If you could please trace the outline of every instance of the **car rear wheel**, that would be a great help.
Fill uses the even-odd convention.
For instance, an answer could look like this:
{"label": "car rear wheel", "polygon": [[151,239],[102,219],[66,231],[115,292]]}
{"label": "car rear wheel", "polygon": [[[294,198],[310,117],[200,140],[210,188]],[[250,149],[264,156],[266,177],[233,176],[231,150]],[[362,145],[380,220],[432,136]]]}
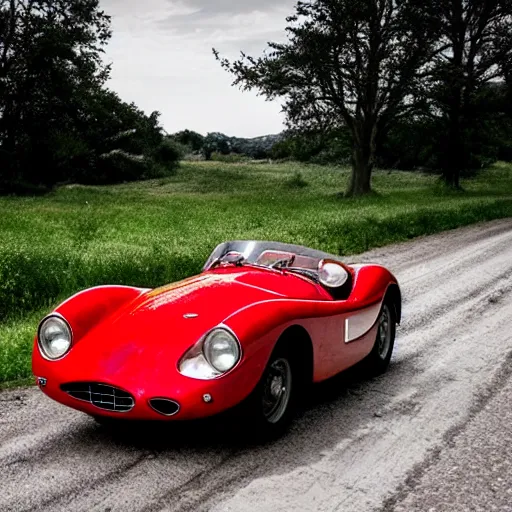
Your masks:
{"label": "car rear wheel", "polygon": [[383,373],[388,369],[394,346],[396,327],[396,314],[394,305],[386,298],[381,309],[377,323],[378,327],[376,339],[372,350],[365,360],[369,372],[374,375],[378,375]]}

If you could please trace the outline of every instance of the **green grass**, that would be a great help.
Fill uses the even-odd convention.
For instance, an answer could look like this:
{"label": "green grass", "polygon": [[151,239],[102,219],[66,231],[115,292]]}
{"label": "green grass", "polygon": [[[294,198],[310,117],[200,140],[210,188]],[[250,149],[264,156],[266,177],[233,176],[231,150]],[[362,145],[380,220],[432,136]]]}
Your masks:
{"label": "green grass", "polygon": [[33,334],[39,319],[60,300],[86,287],[110,283],[154,287],[198,272],[210,252],[218,243],[230,239],[269,239],[302,244],[342,255],[356,254],[371,248],[480,221],[512,216],[512,165],[497,164],[474,179],[463,181],[464,192],[450,192],[440,186],[436,177],[417,173],[376,171],[373,182],[375,194],[363,199],[340,199],[337,193],[346,187],[348,169],[307,166],[293,163],[276,165],[263,163],[237,164],[185,162],[176,176],[159,180],[108,187],[62,187],[47,197],[25,198],[0,197],[0,382],[17,381],[30,375],[30,353]]}

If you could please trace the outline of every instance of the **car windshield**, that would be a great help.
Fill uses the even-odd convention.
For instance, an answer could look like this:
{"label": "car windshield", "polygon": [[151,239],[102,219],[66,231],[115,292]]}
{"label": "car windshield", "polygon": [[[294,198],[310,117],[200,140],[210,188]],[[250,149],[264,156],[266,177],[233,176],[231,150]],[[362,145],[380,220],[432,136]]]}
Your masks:
{"label": "car windshield", "polygon": [[326,258],[340,260],[336,256],[320,251],[297,245],[277,242],[265,241],[229,241],[221,244],[215,248],[203,268],[204,271],[219,263],[248,264],[263,266],[271,268],[282,267],[290,267],[313,271],[316,271],[321,260]]}

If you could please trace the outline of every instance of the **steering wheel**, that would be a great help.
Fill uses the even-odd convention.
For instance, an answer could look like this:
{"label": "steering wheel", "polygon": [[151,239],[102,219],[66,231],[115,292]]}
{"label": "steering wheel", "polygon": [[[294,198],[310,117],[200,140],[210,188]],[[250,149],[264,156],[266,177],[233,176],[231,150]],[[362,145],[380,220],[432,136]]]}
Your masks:
{"label": "steering wheel", "polygon": [[284,258],[280,259],[271,264],[269,268],[275,269],[279,268],[283,268],[283,267],[292,265],[295,260],[295,255],[290,256],[292,257]]}

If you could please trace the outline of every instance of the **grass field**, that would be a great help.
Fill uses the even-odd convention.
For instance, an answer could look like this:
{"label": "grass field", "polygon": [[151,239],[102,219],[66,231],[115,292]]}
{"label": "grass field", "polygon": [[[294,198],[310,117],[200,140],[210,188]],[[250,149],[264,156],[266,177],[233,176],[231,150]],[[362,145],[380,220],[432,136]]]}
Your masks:
{"label": "grass field", "polygon": [[30,375],[31,341],[39,319],[61,299],[83,288],[110,283],[154,287],[198,272],[210,252],[218,243],[230,239],[270,239],[302,244],[343,255],[357,254],[370,248],[480,221],[512,216],[512,165],[497,164],[471,180],[463,181],[464,192],[448,192],[439,185],[436,177],[417,173],[376,171],[373,183],[376,194],[362,199],[340,199],[337,193],[345,188],[349,172],[345,169],[300,165],[186,163],[174,178],[108,187],[62,187],[47,197],[27,198],[0,197],[0,383],[18,381]]}

